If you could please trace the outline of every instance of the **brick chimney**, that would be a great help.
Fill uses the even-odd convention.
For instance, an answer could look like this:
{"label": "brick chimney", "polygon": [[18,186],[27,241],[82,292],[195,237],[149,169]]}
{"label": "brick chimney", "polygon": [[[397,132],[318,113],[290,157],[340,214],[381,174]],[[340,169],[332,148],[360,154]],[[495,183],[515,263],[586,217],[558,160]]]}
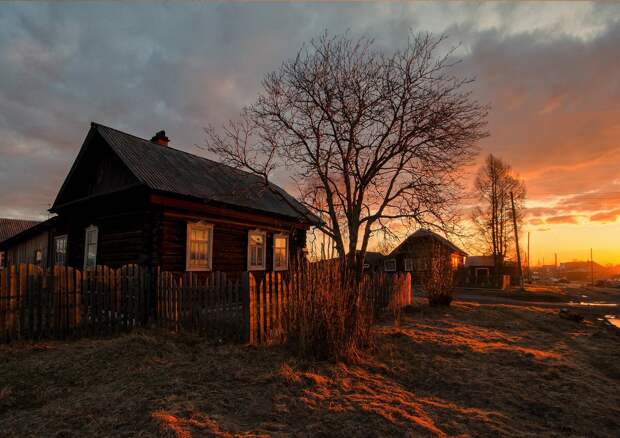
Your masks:
{"label": "brick chimney", "polygon": [[169,139],[166,135],[164,130],[162,130],[158,132],[151,138],[151,142],[154,142],[163,146],[168,146],[170,140]]}

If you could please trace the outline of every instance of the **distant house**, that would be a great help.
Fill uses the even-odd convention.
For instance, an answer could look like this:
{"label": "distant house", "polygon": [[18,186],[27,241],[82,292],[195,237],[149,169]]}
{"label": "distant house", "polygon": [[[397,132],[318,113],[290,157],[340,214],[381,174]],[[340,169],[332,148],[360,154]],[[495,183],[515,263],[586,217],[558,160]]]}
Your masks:
{"label": "distant house", "polygon": [[596,262],[584,261],[573,261],[569,262],[561,262],[555,274],[571,281],[590,281],[592,276],[598,278],[606,276],[608,273],[608,269]]}
{"label": "distant house", "polygon": [[[37,221],[14,219],[4,218],[0,218],[0,243],[1,243],[26,230],[40,223]],[[36,244],[31,247],[17,247],[10,253],[0,250],[0,270],[9,263],[9,260],[15,259],[18,251],[23,253],[23,258],[27,258],[29,262],[35,262],[38,257],[43,257],[43,253],[47,248],[47,246],[39,248]]]}
{"label": "distant house", "polygon": [[512,284],[518,284],[518,278],[517,265],[514,261],[508,260],[504,260],[502,264],[502,270],[500,273],[496,267],[494,256],[483,255],[481,256],[468,256],[465,263],[464,275],[459,280],[459,284],[467,286],[498,287],[504,289],[508,287]]}
{"label": "distant house", "polygon": [[412,272],[412,276],[414,283],[423,278],[430,273],[433,259],[437,257],[442,258],[454,271],[463,266],[467,253],[445,238],[434,232],[427,229],[419,229],[408,237],[395,249],[390,254],[384,258],[384,270],[388,272],[403,271]]}
{"label": "distant house", "polygon": [[[66,265],[87,269],[97,265],[117,267],[127,264],[151,266],[170,271],[256,271],[287,270],[292,257],[304,250],[306,242],[306,230],[319,220],[279,186],[264,187],[258,177],[211,160],[170,147],[164,131],[159,131],[150,141],[93,122],[80,150],[50,210],[58,216],[0,242],[0,250],[17,255],[19,246],[32,245],[37,239],[44,254],[41,261],[43,266]],[[30,262],[28,258],[18,255],[9,259],[11,263]]]}
{"label": "distant house", "polygon": [[363,268],[366,271],[377,271],[382,270],[383,266],[383,260],[385,256],[379,252],[367,251],[365,257]]}
{"label": "distant house", "polygon": [[465,267],[467,271],[467,283],[471,285],[476,285],[481,286],[486,285],[490,285],[494,278],[495,266],[495,260],[493,256],[468,256],[465,262]]}

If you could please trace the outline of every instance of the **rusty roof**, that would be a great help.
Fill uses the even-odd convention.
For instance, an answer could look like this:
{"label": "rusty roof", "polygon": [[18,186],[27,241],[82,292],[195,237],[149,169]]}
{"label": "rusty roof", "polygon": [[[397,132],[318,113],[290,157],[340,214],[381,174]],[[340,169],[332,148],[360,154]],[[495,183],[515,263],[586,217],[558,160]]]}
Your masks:
{"label": "rusty roof", "polygon": [[40,223],[40,221],[24,220],[20,219],[0,218],[0,243]]}

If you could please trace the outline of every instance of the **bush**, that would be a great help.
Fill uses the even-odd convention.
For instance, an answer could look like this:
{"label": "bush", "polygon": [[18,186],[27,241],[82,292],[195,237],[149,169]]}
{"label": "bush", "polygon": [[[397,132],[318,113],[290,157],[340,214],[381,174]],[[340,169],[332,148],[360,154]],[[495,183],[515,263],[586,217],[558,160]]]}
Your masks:
{"label": "bush", "polygon": [[372,295],[369,290],[372,286],[372,282],[356,281],[354,274],[344,273],[338,262],[330,262],[305,263],[293,272],[296,293],[288,304],[286,341],[302,356],[321,360],[330,359],[348,361],[356,359],[362,350],[372,344],[373,304]]}
{"label": "bush", "polygon": [[398,275],[375,272],[363,274],[360,279],[355,273],[344,270],[338,260],[331,260],[314,263],[300,263],[298,268],[291,270],[295,293],[288,304],[285,340],[303,357],[322,360],[327,359],[347,361],[355,361],[363,350],[371,346],[373,342],[372,326],[380,311],[387,311],[392,313],[398,325],[402,306],[410,303],[410,277],[406,275]]}
{"label": "bush", "polygon": [[427,273],[422,279],[423,288],[426,293],[428,301],[430,306],[449,306],[453,299],[452,293],[453,289],[454,272],[451,265],[450,254],[446,252],[440,245],[436,244],[431,248],[431,256],[428,262]]}

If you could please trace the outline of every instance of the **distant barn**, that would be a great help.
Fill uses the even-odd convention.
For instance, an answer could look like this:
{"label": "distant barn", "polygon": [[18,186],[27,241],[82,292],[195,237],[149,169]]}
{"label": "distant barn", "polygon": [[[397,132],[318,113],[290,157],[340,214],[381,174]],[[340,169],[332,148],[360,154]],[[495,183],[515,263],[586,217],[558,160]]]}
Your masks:
{"label": "distant barn", "polygon": [[445,238],[434,232],[427,229],[419,229],[408,237],[395,249],[390,254],[384,258],[384,270],[388,272],[403,271],[412,272],[412,278],[415,283],[429,274],[432,260],[437,257],[442,258],[446,265],[451,267],[451,269],[456,270],[462,267],[467,253]]}

